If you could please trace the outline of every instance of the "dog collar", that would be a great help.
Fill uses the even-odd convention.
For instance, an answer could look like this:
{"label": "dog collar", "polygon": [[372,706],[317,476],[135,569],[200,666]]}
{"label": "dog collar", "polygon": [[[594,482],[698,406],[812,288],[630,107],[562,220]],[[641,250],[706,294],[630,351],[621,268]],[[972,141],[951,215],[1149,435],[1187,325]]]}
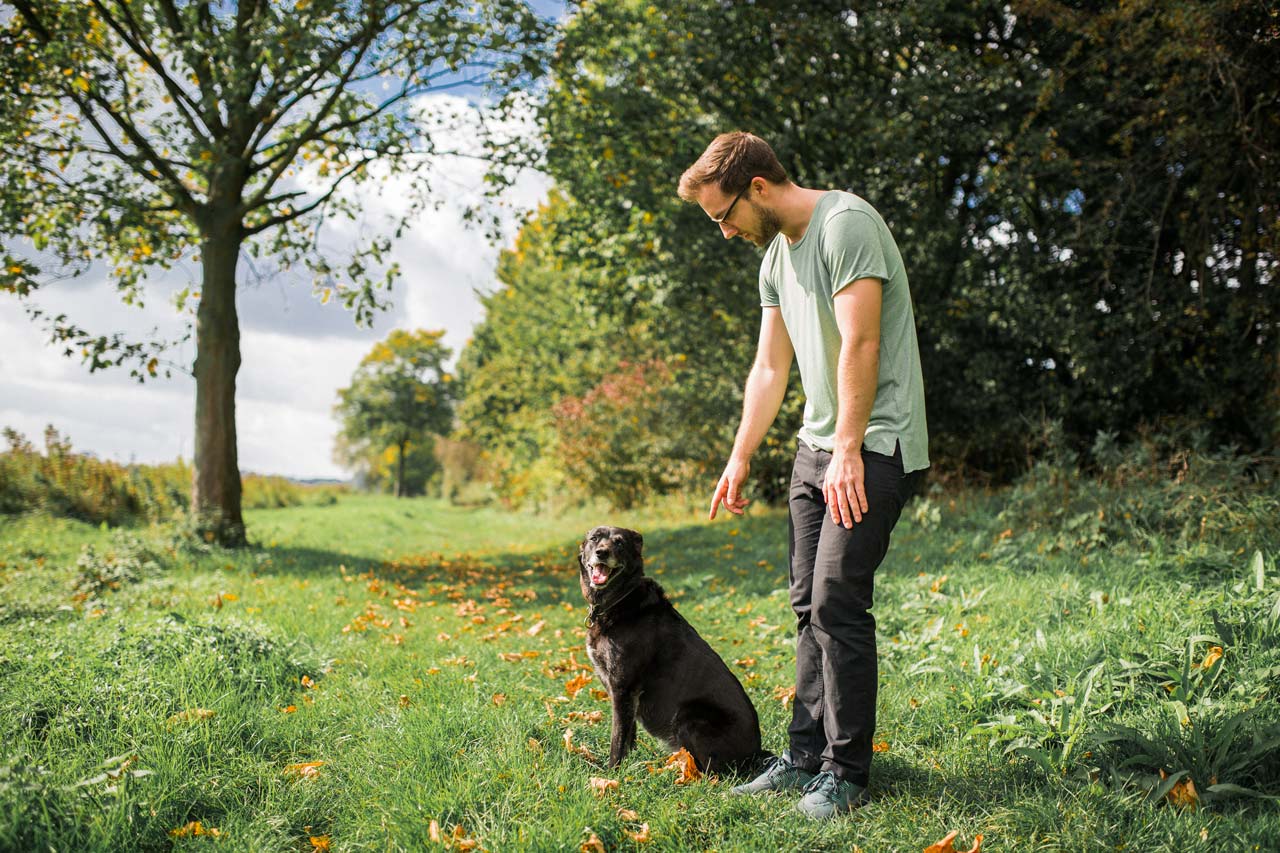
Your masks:
{"label": "dog collar", "polygon": [[586,627],[594,627],[599,623],[600,619],[630,596],[644,584],[636,583],[633,587],[617,599],[607,606],[603,606],[595,604],[589,606],[588,614],[585,620]]}

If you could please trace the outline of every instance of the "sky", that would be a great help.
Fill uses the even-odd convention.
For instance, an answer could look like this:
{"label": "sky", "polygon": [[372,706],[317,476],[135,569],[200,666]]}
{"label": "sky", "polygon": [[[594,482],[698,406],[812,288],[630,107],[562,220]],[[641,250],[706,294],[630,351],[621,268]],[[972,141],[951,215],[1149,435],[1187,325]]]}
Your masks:
{"label": "sky", "polygon": [[[348,478],[330,456],[338,425],[332,414],[338,388],[347,386],[361,358],[394,328],[446,330],[444,341],[457,355],[483,314],[477,293],[496,289],[495,267],[500,245],[491,245],[480,229],[463,224],[461,210],[482,197],[483,164],[456,156],[436,162],[431,184],[445,204],[423,212],[395,245],[391,260],[398,262],[403,273],[392,294],[392,309],[378,315],[372,328],[361,329],[336,299],[321,305],[305,272],[257,280],[241,256],[237,302],[241,332],[242,364],[237,381],[238,460],[242,471],[302,478]],[[138,384],[122,367],[92,373],[76,358],[66,358],[12,296],[0,294],[0,425],[15,428],[42,449],[44,428],[51,423],[78,451],[125,463],[155,463],[192,458],[195,381],[183,373]],[[100,266],[81,277],[41,289],[35,304],[101,334],[125,330],[141,337],[158,328],[161,337],[180,338],[186,322],[173,305],[172,293],[199,285],[199,268],[189,263],[148,284],[143,307],[124,305]],[[550,188],[547,177],[526,172],[504,198],[507,243],[514,237],[517,211],[533,209]],[[362,192],[364,221],[377,222],[403,198],[392,179],[376,195]],[[468,110],[467,100],[455,94],[432,95],[429,103],[447,110]],[[195,355],[194,338],[172,353],[171,360],[189,369]],[[325,232],[337,240],[349,226],[336,224]]]}

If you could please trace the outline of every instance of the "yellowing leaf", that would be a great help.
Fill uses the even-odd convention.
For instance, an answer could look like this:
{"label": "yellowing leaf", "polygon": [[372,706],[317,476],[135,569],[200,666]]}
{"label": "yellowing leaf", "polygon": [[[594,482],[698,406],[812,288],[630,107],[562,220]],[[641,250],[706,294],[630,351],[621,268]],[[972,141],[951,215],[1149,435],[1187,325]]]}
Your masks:
{"label": "yellowing leaf", "polygon": [[593,794],[598,797],[602,797],[608,790],[615,790],[619,788],[619,781],[600,777],[590,777],[588,781]]}
{"label": "yellowing leaf", "polygon": [[[941,840],[930,845],[924,849],[923,853],[957,853],[953,845],[954,840],[959,834],[959,830],[954,830],[949,833]],[[979,853],[983,838],[982,834],[977,834],[974,838],[974,844],[967,853]]]}
{"label": "yellowing leaf", "polygon": [[571,698],[575,698],[578,693],[592,680],[593,676],[589,673],[583,673],[566,682],[565,689],[565,693]]}
{"label": "yellowing leaf", "polygon": [[774,689],[773,694],[773,698],[779,701],[784,706],[789,706],[794,700],[796,691],[794,686],[779,686]]}
{"label": "yellowing leaf", "polygon": [[1207,670],[1213,666],[1218,660],[1222,658],[1223,650],[1221,646],[1213,646],[1208,651],[1200,667]]}
{"label": "yellowing leaf", "polygon": [[213,837],[217,837],[222,834],[217,828],[209,827],[204,827],[201,821],[192,821],[182,826],[169,831],[169,836],[178,838],[199,836],[206,835]]}
{"label": "yellowing leaf", "polygon": [[872,748],[874,752],[888,752],[890,748],[888,741],[879,741],[881,742],[874,743]]}
{"label": "yellowing leaf", "polygon": [[638,820],[638,813],[633,810],[625,808],[618,808],[617,815],[620,820],[627,821],[634,821]]}
{"label": "yellowing leaf", "polygon": [[492,697],[492,703],[496,706],[500,706],[505,703],[507,698],[505,694],[501,693],[495,693]]}
{"label": "yellowing leaf", "polygon": [[624,834],[637,843],[648,843],[651,839],[648,822],[641,824],[638,830],[634,831],[628,830],[624,830]]}
{"label": "yellowing leaf", "polygon": [[320,761],[291,764],[286,766],[284,771],[286,775],[291,775],[300,778],[316,778],[319,774],[319,769],[325,762]]}
{"label": "yellowing leaf", "polygon": [[685,748],[681,749],[669,756],[664,765],[664,769],[674,767],[678,773],[675,784],[682,784],[699,779],[701,774],[692,755]]}
{"label": "yellowing leaf", "polygon": [[327,835],[323,836],[310,836],[309,839],[314,851],[330,851],[330,836]]}
{"label": "yellowing leaf", "polygon": [[171,716],[166,721],[167,725],[171,727],[178,723],[191,722],[205,720],[215,716],[215,712],[209,709],[197,708],[182,711]]}
{"label": "yellowing leaf", "polygon": [[580,853],[606,853],[606,848],[601,840],[595,832],[587,828],[588,837],[580,844]]}

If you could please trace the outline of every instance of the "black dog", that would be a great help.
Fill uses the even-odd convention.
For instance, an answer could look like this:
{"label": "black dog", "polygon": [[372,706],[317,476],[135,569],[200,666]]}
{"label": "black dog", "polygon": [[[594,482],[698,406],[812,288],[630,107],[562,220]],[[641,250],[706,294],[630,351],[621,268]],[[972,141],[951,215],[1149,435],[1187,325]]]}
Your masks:
{"label": "black dog", "polygon": [[702,772],[745,772],[763,757],[757,713],[742,686],[722,660],[673,607],[657,582],[643,575],[642,536],[634,530],[601,526],[589,531],[580,548],[580,581],[583,594],[589,603],[587,650],[596,672],[609,691],[613,711],[609,767],[617,767],[635,744],[637,718],[649,732],[675,750],[686,748]]}

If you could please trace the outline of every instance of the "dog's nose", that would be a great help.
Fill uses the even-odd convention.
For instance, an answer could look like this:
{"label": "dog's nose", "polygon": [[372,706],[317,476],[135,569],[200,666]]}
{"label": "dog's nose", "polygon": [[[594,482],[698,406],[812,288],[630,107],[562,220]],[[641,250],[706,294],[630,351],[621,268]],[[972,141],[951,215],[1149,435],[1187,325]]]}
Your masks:
{"label": "dog's nose", "polygon": [[597,559],[602,560],[607,558],[609,554],[609,549],[605,546],[601,546],[596,549],[596,555]]}

